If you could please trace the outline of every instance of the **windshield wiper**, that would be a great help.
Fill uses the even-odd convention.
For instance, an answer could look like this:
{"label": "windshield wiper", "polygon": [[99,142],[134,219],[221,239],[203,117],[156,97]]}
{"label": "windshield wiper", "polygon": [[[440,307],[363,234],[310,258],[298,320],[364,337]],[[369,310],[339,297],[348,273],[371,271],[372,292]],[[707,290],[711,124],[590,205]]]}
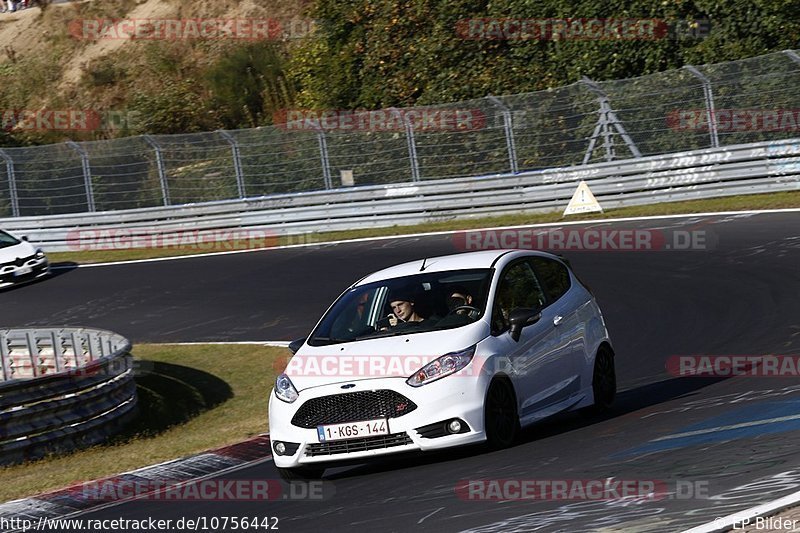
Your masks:
{"label": "windshield wiper", "polygon": [[352,341],[353,339],[343,339],[332,337],[326,337],[316,336],[309,339],[310,342],[326,344],[332,344]]}
{"label": "windshield wiper", "polygon": [[394,330],[378,331],[357,337],[353,340],[371,339],[376,338],[381,338],[401,335],[409,333],[415,333],[420,330],[409,329],[398,331]]}

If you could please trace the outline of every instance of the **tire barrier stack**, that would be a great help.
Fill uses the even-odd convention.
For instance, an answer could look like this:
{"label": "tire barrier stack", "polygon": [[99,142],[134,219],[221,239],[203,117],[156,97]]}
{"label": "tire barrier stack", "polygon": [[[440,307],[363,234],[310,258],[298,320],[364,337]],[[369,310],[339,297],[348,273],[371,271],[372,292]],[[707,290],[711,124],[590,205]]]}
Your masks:
{"label": "tire barrier stack", "polygon": [[60,452],[96,444],[122,429],[135,413],[137,399],[130,342],[119,334],[100,330],[77,328],[0,329],[0,466],[38,458],[53,452]]}

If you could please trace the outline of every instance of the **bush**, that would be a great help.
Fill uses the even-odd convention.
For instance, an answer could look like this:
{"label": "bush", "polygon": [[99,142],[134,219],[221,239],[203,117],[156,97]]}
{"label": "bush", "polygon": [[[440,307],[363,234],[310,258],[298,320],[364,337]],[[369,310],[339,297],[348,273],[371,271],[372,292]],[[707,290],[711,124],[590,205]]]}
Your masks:
{"label": "bush", "polygon": [[141,121],[137,124],[136,133],[168,134],[175,133],[189,133],[210,130],[218,128],[219,124],[213,112],[207,108],[206,103],[203,99],[195,90],[196,84],[189,80],[177,81],[167,79],[157,91],[135,95],[132,100],[130,109],[139,114]]}
{"label": "bush", "polygon": [[234,48],[220,59],[207,70],[205,78],[212,96],[213,105],[226,129],[233,129],[258,126],[272,123],[271,117],[276,111],[288,107],[293,99],[294,91],[286,79],[284,68],[285,58],[279,46],[270,42],[260,42]]}

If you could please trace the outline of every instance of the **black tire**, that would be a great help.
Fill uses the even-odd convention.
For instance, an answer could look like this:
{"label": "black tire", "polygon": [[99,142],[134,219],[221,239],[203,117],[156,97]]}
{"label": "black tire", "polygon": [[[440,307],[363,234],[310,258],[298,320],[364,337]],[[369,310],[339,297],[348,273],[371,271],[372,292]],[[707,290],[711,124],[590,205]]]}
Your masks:
{"label": "black tire", "polygon": [[487,441],[487,446],[491,449],[501,449],[511,446],[515,441],[519,433],[520,426],[518,417],[516,396],[510,383],[504,379],[495,379],[490,383],[484,408],[484,422]]}
{"label": "black tire", "polygon": [[277,467],[278,473],[282,480],[289,482],[292,481],[302,481],[317,480],[321,478],[326,468],[318,467],[300,466],[302,467],[286,468]]}
{"label": "black tire", "polygon": [[609,349],[605,347],[601,347],[596,356],[594,365],[592,386],[594,399],[594,404],[587,410],[591,414],[601,414],[607,412],[611,407],[614,401],[616,394],[616,378],[613,352]]}

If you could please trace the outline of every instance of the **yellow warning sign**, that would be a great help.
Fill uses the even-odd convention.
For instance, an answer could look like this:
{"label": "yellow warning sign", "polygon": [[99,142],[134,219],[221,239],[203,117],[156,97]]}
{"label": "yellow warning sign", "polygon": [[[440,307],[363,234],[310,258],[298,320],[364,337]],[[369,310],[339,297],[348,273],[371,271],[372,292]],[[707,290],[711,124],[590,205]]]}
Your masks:
{"label": "yellow warning sign", "polygon": [[602,212],[602,208],[589,188],[585,181],[581,180],[576,189],[570,201],[563,214],[564,216],[573,214],[593,212]]}

